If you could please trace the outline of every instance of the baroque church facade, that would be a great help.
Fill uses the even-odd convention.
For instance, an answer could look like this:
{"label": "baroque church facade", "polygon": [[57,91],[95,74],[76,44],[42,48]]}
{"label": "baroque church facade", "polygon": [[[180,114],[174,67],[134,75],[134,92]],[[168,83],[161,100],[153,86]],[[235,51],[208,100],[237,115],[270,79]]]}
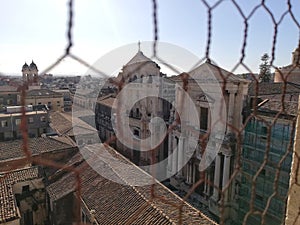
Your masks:
{"label": "baroque church facade", "polygon": [[[172,177],[165,182],[184,194],[200,179],[204,179],[191,197],[215,216],[220,216],[219,206],[221,200],[225,202],[225,218],[235,217],[233,204],[238,187],[238,178],[228,184],[237,162],[238,151],[236,145],[236,131],[242,127],[242,112],[249,82],[213,64],[209,61],[202,64],[188,74],[184,73],[177,76],[168,77],[160,72],[160,67],[154,62],[143,54],[139,49],[135,56],[125,65],[112,83],[118,84],[118,97],[111,95],[98,99],[95,110],[96,126],[101,140],[108,143],[125,156],[138,165],[150,165],[163,160],[167,161],[165,168],[158,168],[157,171],[164,174],[155,174],[157,178],[164,177]],[[213,135],[215,129],[212,119],[213,97],[217,95],[211,92],[217,87],[222,87],[222,93],[224,100],[224,108],[226,112],[224,126],[224,138],[220,140]],[[185,81],[188,85],[187,92],[193,102],[197,115],[193,115],[195,111],[187,112],[187,117],[198,117],[199,127],[191,126],[191,122],[178,119],[178,105],[184,100],[180,97],[184,89]],[[199,167],[205,151],[210,151],[218,146],[219,150],[211,164],[201,173]],[[203,83],[206,87],[203,91],[192,77],[203,79]],[[147,146],[146,140],[153,138],[149,142],[152,147],[152,151],[140,151]],[[196,149],[189,151],[195,138],[199,141],[195,143]],[[122,129],[126,126],[130,126],[130,130]],[[207,145],[208,139],[212,139],[211,144]],[[152,144],[159,139],[159,145]],[[212,83],[210,77],[216,77]],[[182,78],[188,76],[187,81]],[[166,124],[165,129],[161,124]],[[185,126],[187,131],[182,131]],[[159,93],[158,97],[153,93]],[[152,118],[160,118],[158,121]],[[159,137],[165,132],[165,136]],[[189,108],[188,104],[183,106]],[[123,131],[122,135],[118,130]],[[225,77],[227,82],[223,81]]]}
{"label": "baroque church facade", "polygon": [[[157,162],[167,157],[167,153],[168,139],[159,137],[160,129],[162,129],[157,121],[152,118],[160,118],[161,122],[168,123],[170,114],[171,104],[175,99],[175,82],[167,78],[165,74],[161,73],[160,68],[157,63],[145,56],[143,52],[139,49],[135,55],[122,69],[113,82],[123,85],[119,88],[119,96],[113,96],[105,97],[99,100],[96,105],[96,126],[99,131],[100,138],[105,141],[115,134],[119,136],[113,145],[115,148],[134,162],[140,165],[149,165],[153,163],[153,160]],[[116,107],[121,105],[124,110],[120,113]],[[113,127],[117,130],[122,130],[118,134],[115,133]],[[140,151],[141,148],[145,148],[149,151]],[[154,156],[150,151],[155,148]],[[129,127],[130,130],[124,130],[123,127]],[[157,141],[161,143],[157,146],[154,146]],[[151,135],[151,129],[156,136]],[[125,121],[123,118],[129,118]]]}

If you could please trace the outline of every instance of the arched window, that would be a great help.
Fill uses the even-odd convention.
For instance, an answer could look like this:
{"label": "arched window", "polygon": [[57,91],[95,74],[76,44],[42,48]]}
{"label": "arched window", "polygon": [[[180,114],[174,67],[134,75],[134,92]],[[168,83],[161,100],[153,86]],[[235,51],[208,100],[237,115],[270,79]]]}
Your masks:
{"label": "arched window", "polygon": [[137,80],[137,76],[135,74],[133,78],[132,77],[132,82],[136,81]]}

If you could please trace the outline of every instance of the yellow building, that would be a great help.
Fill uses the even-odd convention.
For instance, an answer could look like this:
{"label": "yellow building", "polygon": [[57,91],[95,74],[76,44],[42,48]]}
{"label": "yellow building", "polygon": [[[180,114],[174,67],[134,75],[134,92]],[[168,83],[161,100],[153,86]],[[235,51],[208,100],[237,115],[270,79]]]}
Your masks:
{"label": "yellow building", "polygon": [[[62,112],[64,108],[63,94],[55,92],[50,90],[44,89],[35,89],[33,90],[28,90],[26,94],[25,101],[25,105],[47,105],[50,111],[57,111]],[[18,101],[20,102],[21,98],[20,94],[18,97]]]}

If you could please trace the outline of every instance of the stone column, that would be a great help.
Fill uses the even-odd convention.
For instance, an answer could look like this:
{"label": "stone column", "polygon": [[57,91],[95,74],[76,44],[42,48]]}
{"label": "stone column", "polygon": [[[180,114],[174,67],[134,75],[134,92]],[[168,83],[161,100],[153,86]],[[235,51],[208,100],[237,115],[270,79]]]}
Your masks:
{"label": "stone column", "polygon": [[177,166],[178,171],[178,175],[181,176],[182,176],[183,160],[184,162],[183,156],[184,158],[184,139],[186,138],[181,137],[179,138],[178,151],[178,168]]}
{"label": "stone column", "polygon": [[[231,156],[229,155],[224,155],[224,161],[223,174],[222,189],[224,192],[224,187],[228,184],[230,173],[230,160]],[[224,200],[227,201],[228,197],[228,187],[224,193]]]}
{"label": "stone column", "polygon": [[214,185],[213,198],[216,200],[218,200],[219,196],[219,189],[220,173],[220,168],[221,160],[221,156],[218,154],[215,160],[215,164],[214,179]]}
{"label": "stone column", "polygon": [[177,159],[178,161],[177,157],[178,158],[177,154],[178,152],[178,148],[177,151],[174,150],[179,147],[177,145],[175,135],[173,135],[173,145],[172,143],[173,148],[172,163],[172,174],[176,174],[177,168],[177,162],[178,164]]}
{"label": "stone column", "polygon": [[188,172],[189,170],[188,175],[188,182],[191,183],[192,183],[192,165],[190,162],[188,165]]}
{"label": "stone column", "polygon": [[172,136],[170,133],[168,136],[168,168],[167,166],[169,175],[172,171],[172,162],[173,156],[172,158],[173,143]]}
{"label": "stone column", "polygon": [[208,181],[207,183],[208,179],[208,171],[209,170],[205,171],[205,175],[204,186],[204,192],[207,196],[208,190]]}
{"label": "stone column", "polygon": [[[235,108],[235,96],[236,90],[228,90],[229,92],[229,97],[228,110],[227,123],[231,125],[232,127],[233,125],[234,110]],[[231,130],[231,129],[229,126],[227,130]]]}

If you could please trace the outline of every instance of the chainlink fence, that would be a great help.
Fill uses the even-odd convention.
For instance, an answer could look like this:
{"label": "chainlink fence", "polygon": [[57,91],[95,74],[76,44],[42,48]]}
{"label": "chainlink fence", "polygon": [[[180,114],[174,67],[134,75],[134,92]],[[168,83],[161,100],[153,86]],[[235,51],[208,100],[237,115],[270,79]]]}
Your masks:
{"label": "chainlink fence", "polygon": [[[284,224],[300,224],[300,203],[299,198],[295,192],[300,185],[299,180],[299,143],[293,139],[299,133],[299,123],[297,126],[298,102],[291,103],[287,98],[298,93],[294,90],[300,89],[300,85],[288,81],[289,76],[299,69],[299,56],[294,64],[282,72],[274,64],[278,34],[284,18],[289,17],[300,32],[300,24],[295,15],[295,10],[290,0],[286,0],[286,11],[276,19],[274,13],[268,7],[264,0],[255,6],[249,14],[244,13],[237,0],[230,0],[243,20],[243,39],[241,44],[240,57],[232,72],[241,67],[248,71],[251,81],[247,100],[250,105],[243,107],[243,124],[238,127],[228,121],[222,121],[231,131],[232,136],[229,137],[229,145],[234,146],[234,161],[230,169],[230,176],[227,184],[216,186],[210,174],[210,169],[201,170],[187,193],[184,193],[183,199],[188,200],[196,190],[209,187],[212,192],[215,188],[219,194],[217,206],[219,210],[219,218],[215,218],[219,224],[229,223],[234,224],[269,224],[269,214],[279,216],[274,220]],[[249,20],[256,14],[258,10],[262,10],[271,19],[273,26],[273,32],[272,49],[270,59],[271,68],[275,69],[282,81],[279,92],[272,94],[278,94],[275,106],[262,98],[269,98],[269,93],[262,93],[267,89],[260,83],[259,79],[244,61],[247,53],[246,49],[249,33]],[[32,157],[28,144],[27,122],[25,108],[22,109],[22,120],[20,128],[22,133],[23,149],[28,161],[36,165],[41,165],[69,171],[74,173],[77,179],[76,186],[77,197],[80,206],[81,186],[80,170],[40,157]],[[74,1],[70,0],[68,4],[67,43],[63,54],[40,74],[46,74],[62,62],[66,57],[70,57],[87,68],[104,78],[110,78],[106,74],[93,66],[79,56],[72,53],[73,41],[72,33],[74,17]],[[159,36],[158,5],[157,0],[152,0],[153,39],[151,59],[167,67],[173,71],[178,72],[170,63],[161,58],[158,46]],[[211,49],[214,10],[225,0],[220,0],[211,5],[206,0],[201,0],[207,10],[207,38],[205,55],[197,64],[207,61],[212,62],[210,55]],[[210,134],[214,132],[213,125],[211,129],[206,132],[197,135],[199,148],[203,157],[206,147]],[[188,92],[195,79],[187,73],[183,73],[179,79],[183,90]],[[219,83],[224,91],[232,73],[226,75],[218,68],[218,73],[223,81]],[[172,123],[167,130],[168,135],[181,124],[180,117],[175,115]],[[167,201],[162,197],[156,194],[154,185],[150,185],[152,201],[156,200]],[[236,221],[228,221],[226,214],[230,208],[235,208]],[[126,87],[124,80],[114,81],[115,88],[120,92]],[[21,88],[21,105],[25,106],[26,90],[26,82]],[[156,163],[155,146],[150,152],[152,156],[151,163]],[[177,210],[180,219],[183,205],[176,205]],[[112,137],[105,141],[107,145],[115,141],[116,137]],[[269,106],[270,112],[260,111],[264,106]],[[77,220],[80,224],[80,211],[77,207]],[[235,197],[227,196],[231,189],[235,193]],[[183,97],[176,107],[184,106]],[[224,158],[220,160],[223,165],[226,159]],[[291,85],[294,91],[290,92]],[[291,181],[288,179],[291,172]],[[6,76],[2,72],[0,76]],[[288,214],[288,220],[284,219]],[[287,201],[289,194],[291,198]],[[300,39],[298,48],[300,48]]]}

